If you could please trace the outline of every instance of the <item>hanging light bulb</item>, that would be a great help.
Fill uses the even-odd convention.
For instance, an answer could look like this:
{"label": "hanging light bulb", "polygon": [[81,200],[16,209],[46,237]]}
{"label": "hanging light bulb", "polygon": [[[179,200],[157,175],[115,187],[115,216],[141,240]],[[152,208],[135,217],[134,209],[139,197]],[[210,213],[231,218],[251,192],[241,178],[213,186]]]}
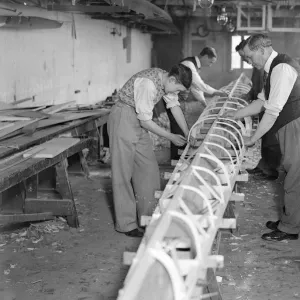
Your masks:
{"label": "hanging light bulb", "polygon": [[198,0],[198,3],[201,8],[207,8],[205,9],[210,8],[211,8],[214,2],[214,0]]}
{"label": "hanging light bulb", "polygon": [[228,23],[226,25],[226,30],[229,32],[234,32],[236,29],[236,27],[231,18],[229,18]]}
{"label": "hanging light bulb", "polygon": [[218,24],[220,24],[222,26],[226,25],[228,21],[228,16],[226,12],[226,8],[224,7],[222,7],[221,12],[222,13],[217,16],[217,20]]}

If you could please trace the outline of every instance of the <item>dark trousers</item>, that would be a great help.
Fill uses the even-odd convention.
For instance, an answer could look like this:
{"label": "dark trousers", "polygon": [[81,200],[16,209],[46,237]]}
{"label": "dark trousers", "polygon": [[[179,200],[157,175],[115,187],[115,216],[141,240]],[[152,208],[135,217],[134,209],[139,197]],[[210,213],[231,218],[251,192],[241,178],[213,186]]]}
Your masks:
{"label": "dark trousers", "polygon": [[[171,109],[166,109],[167,114],[170,122],[170,129],[171,133],[175,134],[179,134],[184,136],[184,134],[183,132],[177,123],[175,119],[170,110]],[[180,158],[180,154],[179,156],[178,151],[179,149],[183,149],[185,148],[185,144],[184,146],[177,146],[172,143],[171,144],[170,151],[171,155],[171,159],[176,160],[177,160]]]}
{"label": "dark trousers", "polygon": [[277,133],[277,138],[278,138],[282,155],[282,166],[286,172],[286,176],[284,182],[284,193],[283,202],[281,203],[282,213],[278,227],[278,229],[284,232],[292,234],[296,234],[300,233],[300,197],[299,199],[300,191],[300,141],[299,137],[300,129],[300,118],[297,118],[280,129]]}
{"label": "dark trousers", "polygon": [[[178,134],[184,136],[184,134],[183,132],[179,126],[172,113],[171,110],[166,108],[166,104],[164,100],[160,100],[162,101],[168,116],[170,124],[170,132],[174,134]],[[177,160],[179,159],[181,155],[178,154],[178,150],[184,150],[186,145],[182,146],[177,146],[172,143],[171,142],[170,152],[170,156],[172,160]],[[182,101],[186,101],[189,95],[189,93],[185,92],[181,92],[183,93],[179,93],[179,100],[182,104]]]}
{"label": "dark trousers", "polygon": [[[274,133],[267,132],[262,138],[261,149],[261,159],[258,165],[258,166],[262,171],[268,175],[277,175],[278,173],[278,169],[280,165],[282,156],[281,153],[279,143]],[[261,119],[263,115],[263,113],[261,113],[259,117],[261,121]]]}
{"label": "dark trousers", "polygon": [[281,155],[279,143],[270,143],[270,140],[276,139],[275,135],[271,133],[271,134],[266,133],[263,137],[262,139],[261,150],[261,159],[258,166],[262,169],[262,171],[268,175],[276,175],[281,161]]}

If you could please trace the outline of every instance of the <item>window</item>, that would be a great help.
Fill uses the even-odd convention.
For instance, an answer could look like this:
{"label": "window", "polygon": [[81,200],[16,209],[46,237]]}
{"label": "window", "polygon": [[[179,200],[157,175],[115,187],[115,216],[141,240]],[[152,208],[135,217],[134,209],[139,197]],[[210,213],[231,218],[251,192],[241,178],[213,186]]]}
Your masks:
{"label": "window", "polygon": [[241,39],[246,39],[250,36],[246,36],[237,35],[233,36],[232,35],[231,46],[231,69],[250,69],[253,67],[247,63],[243,61],[239,54],[235,49],[238,44],[243,40]]}

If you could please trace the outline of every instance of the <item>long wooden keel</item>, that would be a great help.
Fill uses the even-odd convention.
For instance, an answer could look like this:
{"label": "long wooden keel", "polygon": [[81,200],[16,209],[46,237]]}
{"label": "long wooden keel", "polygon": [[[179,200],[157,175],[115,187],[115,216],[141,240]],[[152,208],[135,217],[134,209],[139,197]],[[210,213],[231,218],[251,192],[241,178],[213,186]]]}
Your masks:
{"label": "long wooden keel", "polygon": [[249,135],[253,125],[250,118],[245,118],[245,122],[237,122],[221,116],[225,111],[238,109],[248,104],[238,96],[249,91],[250,87],[243,83],[243,73],[238,79],[222,89],[230,95],[226,98],[216,98],[209,104],[191,129],[190,134],[197,139],[197,147],[192,147],[188,144],[182,154],[173,172],[169,176],[169,181],[164,191],[155,193],[159,200],[159,204],[151,217],[145,217],[144,221],[148,226],[144,237],[136,253],[124,253],[124,262],[131,265],[123,286],[119,293],[118,300],[165,300],[222,299],[218,292],[210,292],[210,279],[212,270],[223,266],[223,256],[211,254],[213,243],[220,228],[231,228],[235,226],[235,220],[229,219],[222,219],[229,200],[238,201],[243,200],[243,195],[234,193],[235,182],[247,180],[247,174],[242,172],[242,164],[246,151],[242,136]]}

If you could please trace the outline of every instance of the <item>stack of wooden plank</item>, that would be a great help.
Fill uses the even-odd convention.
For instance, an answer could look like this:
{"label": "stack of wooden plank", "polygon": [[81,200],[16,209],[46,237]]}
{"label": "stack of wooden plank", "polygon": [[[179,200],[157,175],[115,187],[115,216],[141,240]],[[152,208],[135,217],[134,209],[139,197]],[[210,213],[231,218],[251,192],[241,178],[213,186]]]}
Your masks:
{"label": "stack of wooden plank", "polygon": [[38,130],[48,127],[57,125],[98,115],[99,116],[108,114],[109,110],[105,109],[83,110],[76,110],[68,111],[68,107],[74,107],[75,102],[71,101],[63,104],[51,106],[47,108],[41,107],[33,109],[31,108],[9,108],[0,110],[0,141],[19,134],[32,134]]}

